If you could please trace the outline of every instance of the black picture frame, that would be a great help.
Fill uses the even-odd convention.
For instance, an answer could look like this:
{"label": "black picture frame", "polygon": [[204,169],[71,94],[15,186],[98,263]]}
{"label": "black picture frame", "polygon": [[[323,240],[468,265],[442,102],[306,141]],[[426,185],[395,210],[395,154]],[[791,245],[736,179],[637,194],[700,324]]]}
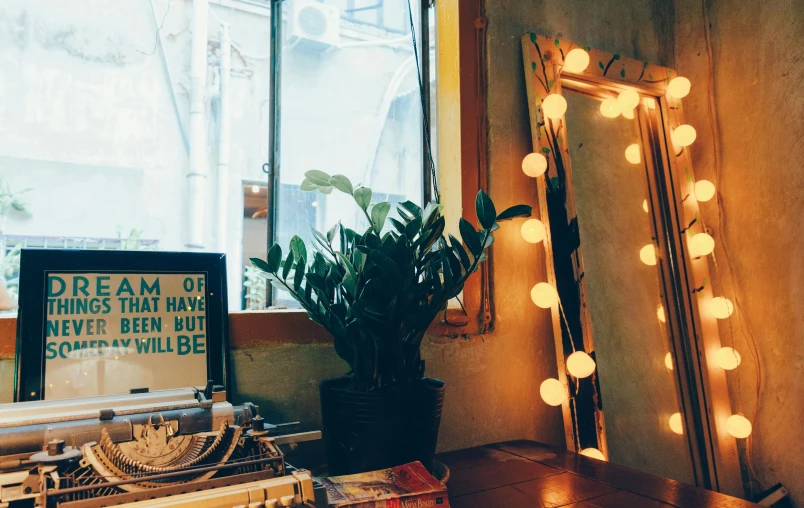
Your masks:
{"label": "black picture frame", "polygon": [[162,273],[169,274],[192,273],[206,273],[205,299],[206,303],[207,337],[206,341],[207,379],[226,388],[227,396],[231,401],[230,387],[227,379],[231,370],[228,340],[228,311],[225,254],[196,252],[125,251],[50,249],[22,249],[20,261],[19,296],[19,309],[17,323],[14,402],[43,400],[45,391],[45,351],[47,311],[47,278],[49,273],[80,272],[91,273]]}

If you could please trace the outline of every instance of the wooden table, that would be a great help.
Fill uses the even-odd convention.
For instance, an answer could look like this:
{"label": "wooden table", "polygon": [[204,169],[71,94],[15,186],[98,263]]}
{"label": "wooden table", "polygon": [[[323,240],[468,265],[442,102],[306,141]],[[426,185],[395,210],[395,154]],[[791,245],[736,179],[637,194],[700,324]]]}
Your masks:
{"label": "wooden table", "polygon": [[450,496],[450,503],[453,508],[530,508],[544,507],[607,508],[665,508],[672,506],[683,508],[744,508],[761,506],[740,499],[655,476],[628,468],[589,458],[575,453],[529,441],[514,441],[441,454],[436,458],[449,467],[450,477],[447,484]]}

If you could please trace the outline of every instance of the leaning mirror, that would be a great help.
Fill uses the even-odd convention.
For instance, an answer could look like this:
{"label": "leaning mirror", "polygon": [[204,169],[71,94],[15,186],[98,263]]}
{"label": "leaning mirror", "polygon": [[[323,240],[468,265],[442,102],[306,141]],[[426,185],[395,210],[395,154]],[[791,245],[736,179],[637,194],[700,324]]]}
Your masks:
{"label": "leaning mirror", "polygon": [[593,457],[695,485],[736,494],[741,490],[735,440],[724,429],[731,413],[725,375],[713,360],[720,347],[707,263],[713,244],[698,210],[689,152],[696,130],[684,123],[681,100],[689,91],[689,82],[670,69],[552,38],[530,34],[522,39],[533,149],[523,162],[523,172],[537,181],[548,278],[531,292],[535,305],[551,310],[558,365],[558,378],[546,381],[541,390],[545,402],[563,407],[567,447]]}

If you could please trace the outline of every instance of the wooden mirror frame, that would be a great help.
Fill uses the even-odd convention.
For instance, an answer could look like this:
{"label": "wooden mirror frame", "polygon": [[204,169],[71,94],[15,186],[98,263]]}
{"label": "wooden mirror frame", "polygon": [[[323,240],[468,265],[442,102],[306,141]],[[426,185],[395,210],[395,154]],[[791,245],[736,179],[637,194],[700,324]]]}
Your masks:
{"label": "wooden mirror frame", "polygon": [[718,366],[716,356],[721,346],[717,321],[705,308],[713,298],[707,259],[689,255],[688,237],[706,231],[693,190],[694,181],[689,148],[675,149],[670,135],[674,128],[684,124],[681,100],[666,94],[667,84],[676,74],[672,69],[586,47],[591,62],[583,72],[573,73],[563,70],[565,54],[579,46],[571,42],[530,33],[521,38],[534,152],[544,154],[548,164],[546,173],[537,178],[540,218],[547,230],[544,243],[548,282],[558,290],[559,302],[551,310],[559,379],[570,395],[562,405],[567,448],[576,451],[595,446],[607,456],[604,410],[596,372],[586,379],[575,379],[567,375],[564,359],[576,349],[586,351],[594,358],[595,345],[591,332],[585,285],[582,253],[571,177],[572,173],[564,118],[548,119],[542,113],[542,99],[549,94],[562,94],[562,87],[597,97],[615,96],[621,90],[632,89],[644,96],[636,110],[635,124],[643,146],[644,166],[650,189],[649,201],[653,214],[660,279],[669,336],[676,366],[674,371],[695,480],[698,486],[740,496],[743,492],[735,439],[726,432],[726,419],[732,415],[725,371]]}

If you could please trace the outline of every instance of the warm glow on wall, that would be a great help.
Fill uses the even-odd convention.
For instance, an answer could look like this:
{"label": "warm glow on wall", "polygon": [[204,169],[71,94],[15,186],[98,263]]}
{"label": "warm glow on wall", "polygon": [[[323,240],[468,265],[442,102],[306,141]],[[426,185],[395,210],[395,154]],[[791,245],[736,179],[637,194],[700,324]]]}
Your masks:
{"label": "warm glow on wall", "polygon": [[564,60],[564,65],[562,70],[573,73],[581,73],[587,68],[590,62],[589,54],[583,48],[575,48],[568,52]]}
{"label": "warm glow on wall", "polygon": [[741,362],[741,356],[736,350],[730,347],[722,347],[717,354],[717,362],[720,367],[725,370],[732,370],[738,367]]}
{"label": "warm glow on wall", "polygon": [[615,118],[620,115],[621,111],[621,107],[617,99],[613,98],[607,98],[602,101],[600,107],[600,111],[603,116],[607,118]]}
{"label": "warm glow on wall", "polygon": [[682,436],[683,432],[683,424],[682,419],[680,413],[674,413],[669,419],[669,424],[671,431]]}
{"label": "warm glow on wall", "polygon": [[726,424],[727,432],[732,436],[739,439],[747,438],[752,433],[752,423],[742,415],[736,414],[729,417]]}
{"label": "warm glow on wall", "polygon": [[577,378],[585,378],[591,375],[595,371],[596,365],[593,359],[584,351],[576,351],[567,358],[566,363],[567,371],[573,376]]}
{"label": "warm glow on wall", "polygon": [[522,162],[522,170],[527,176],[535,178],[544,174],[548,166],[547,158],[542,153],[531,153],[524,158]]}
{"label": "warm glow on wall", "polygon": [[679,76],[672,79],[668,84],[667,89],[667,93],[676,99],[680,99],[685,97],[689,94],[691,87],[691,83],[688,78],[683,77]]}
{"label": "warm glow on wall", "polygon": [[540,386],[540,394],[545,403],[552,406],[560,406],[567,398],[566,390],[563,384],[558,379],[552,378],[547,378]]}
{"label": "warm glow on wall", "polygon": [[652,244],[648,244],[643,247],[640,251],[640,260],[645,264],[651,266],[655,266],[657,263],[657,258],[655,246]]}
{"label": "warm glow on wall", "polygon": [[672,131],[671,138],[674,144],[681,147],[686,147],[692,144],[695,140],[697,136],[696,130],[691,126],[687,124],[679,126]]}
{"label": "warm glow on wall", "polygon": [[705,202],[711,200],[714,196],[716,191],[715,187],[713,183],[707,180],[700,180],[695,183],[694,188],[694,192],[696,199],[700,202]]}
{"label": "warm glow on wall", "polygon": [[606,461],[605,457],[601,451],[596,448],[584,448],[580,453],[581,455],[603,461]]}
{"label": "warm glow on wall", "polygon": [[709,311],[715,318],[720,319],[725,319],[729,317],[733,312],[733,306],[732,302],[728,299],[723,297],[715,297],[710,301],[709,306]]}
{"label": "warm glow on wall", "polygon": [[639,144],[634,143],[628,146],[625,151],[625,157],[628,162],[632,164],[639,164],[641,161],[641,150]]}
{"label": "warm glow on wall", "polygon": [[639,103],[639,96],[637,92],[633,90],[629,89],[623,91],[618,94],[617,100],[620,106],[622,112],[628,111],[632,111]]}
{"label": "warm glow on wall", "polygon": [[664,360],[665,366],[670,372],[674,369],[673,360],[671,353],[668,352],[666,355]]}
{"label": "warm glow on wall", "polygon": [[715,241],[708,233],[697,233],[689,241],[690,254],[695,257],[703,256],[713,253],[715,246]]}
{"label": "warm glow on wall", "polygon": [[545,116],[550,119],[558,119],[562,117],[566,111],[567,107],[567,102],[565,98],[559,94],[549,94],[544,99],[542,103],[542,110]]}
{"label": "warm glow on wall", "polygon": [[535,305],[545,309],[550,308],[558,302],[558,295],[556,289],[551,285],[542,281],[534,286],[531,291],[531,298]]}
{"label": "warm glow on wall", "polygon": [[523,239],[529,243],[539,243],[546,237],[546,230],[544,225],[539,219],[528,219],[522,223],[520,232]]}

